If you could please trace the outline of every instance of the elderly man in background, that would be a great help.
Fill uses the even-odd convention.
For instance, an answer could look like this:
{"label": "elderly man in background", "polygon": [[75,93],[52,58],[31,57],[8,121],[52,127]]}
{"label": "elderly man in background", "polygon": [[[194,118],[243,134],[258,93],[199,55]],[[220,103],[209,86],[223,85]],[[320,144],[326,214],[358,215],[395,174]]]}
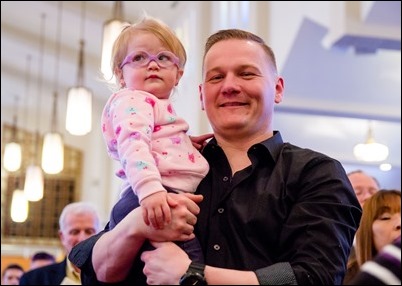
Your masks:
{"label": "elderly man in background", "polygon": [[373,194],[377,192],[380,188],[379,181],[378,183],[377,179],[361,170],[357,170],[350,172],[347,174],[356,195],[361,206],[363,207],[365,201],[370,198]]}
{"label": "elderly man in background", "polygon": [[67,258],[72,248],[80,242],[99,232],[101,228],[99,215],[96,209],[92,204],[85,202],[75,202],[65,206],[59,218],[59,237],[66,253],[66,257],[62,262],[53,264],[26,272],[21,278],[20,285],[81,285],[80,273],[80,269],[71,263]]}

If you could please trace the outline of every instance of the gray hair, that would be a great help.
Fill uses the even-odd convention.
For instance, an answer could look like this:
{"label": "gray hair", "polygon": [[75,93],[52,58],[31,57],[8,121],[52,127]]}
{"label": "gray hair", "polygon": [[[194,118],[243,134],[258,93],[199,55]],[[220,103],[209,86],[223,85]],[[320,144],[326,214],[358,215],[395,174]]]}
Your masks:
{"label": "gray hair", "polygon": [[86,202],[74,202],[69,204],[64,207],[59,218],[59,227],[62,232],[65,228],[66,218],[69,214],[92,214],[95,219],[96,223],[95,227],[97,232],[99,231],[101,227],[99,214],[96,208],[92,203]]}

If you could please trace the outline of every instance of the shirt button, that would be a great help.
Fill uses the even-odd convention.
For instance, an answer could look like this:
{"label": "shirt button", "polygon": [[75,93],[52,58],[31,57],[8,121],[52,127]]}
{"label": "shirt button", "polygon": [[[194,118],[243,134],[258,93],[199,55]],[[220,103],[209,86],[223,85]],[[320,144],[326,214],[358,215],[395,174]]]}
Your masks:
{"label": "shirt button", "polygon": [[224,178],[223,176],[223,181],[226,182],[230,179],[226,176]]}
{"label": "shirt button", "polygon": [[218,250],[216,251],[220,250],[220,246],[216,244],[213,246],[214,250]]}
{"label": "shirt button", "polygon": [[224,208],[219,208],[218,211],[218,213],[222,214],[224,212]]}

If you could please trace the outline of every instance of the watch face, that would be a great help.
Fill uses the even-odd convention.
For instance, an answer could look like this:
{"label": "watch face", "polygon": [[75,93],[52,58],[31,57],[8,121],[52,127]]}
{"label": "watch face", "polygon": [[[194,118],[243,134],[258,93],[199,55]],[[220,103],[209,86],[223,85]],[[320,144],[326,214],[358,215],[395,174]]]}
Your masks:
{"label": "watch face", "polygon": [[180,283],[180,285],[206,285],[206,283],[205,279],[200,273],[196,272],[189,272],[191,273],[187,273],[181,278]]}

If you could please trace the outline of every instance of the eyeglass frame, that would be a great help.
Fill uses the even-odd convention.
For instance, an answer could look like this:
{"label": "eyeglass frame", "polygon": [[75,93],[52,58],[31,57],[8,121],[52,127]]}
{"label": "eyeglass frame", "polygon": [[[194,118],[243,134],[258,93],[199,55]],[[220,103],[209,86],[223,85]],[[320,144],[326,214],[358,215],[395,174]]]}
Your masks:
{"label": "eyeglass frame", "polygon": [[[173,53],[169,51],[162,51],[156,54],[150,54],[145,51],[141,50],[139,51],[134,51],[128,54],[124,59],[120,66],[120,70],[121,69],[127,64],[135,63],[133,60],[134,56],[138,55],[138,54],[142,53],[148,57],[148,61],[143,61],[145,62],[141,65],[133,65],[137,68],[143,67],[148,65],[151,61],[155,61],[155,62],[159,67],[163,68],[167,68],[171,66],[175,65],[179,68],[180,59]],[[166,54],[172,59],[168,61],[165,62],[170,62],[173,64],[171,65],[165,66],[161,65],[158,59],[161,54]]]}

